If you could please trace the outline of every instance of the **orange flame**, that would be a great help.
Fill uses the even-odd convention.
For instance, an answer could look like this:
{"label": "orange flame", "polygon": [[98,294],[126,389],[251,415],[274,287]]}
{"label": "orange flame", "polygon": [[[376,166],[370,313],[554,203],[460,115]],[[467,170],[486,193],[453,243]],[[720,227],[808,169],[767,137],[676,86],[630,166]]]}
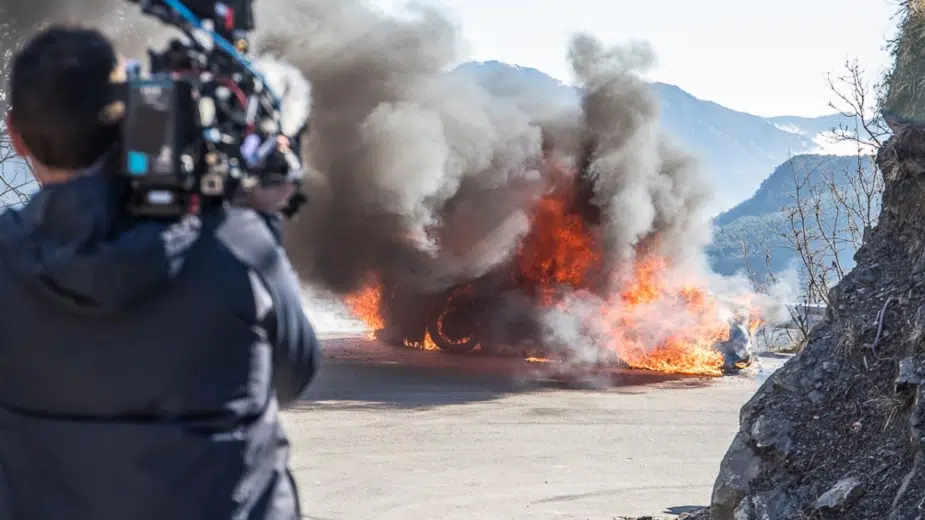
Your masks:
{"label": "orange flame", "polygon": [[[660,257],[648,257],[638,262],[634,271],[634,279],[621,296],[623,305],[609,306],[602,311],[613,338],[608,346],[630,367],[679,374],[717,376],[722,375],[723,355],[714,348],[715,344],[729,339],[729,324],[724,318],[718,301],[696,286],[688,285],[675,288],[667,282],[670,266]],[[651,311],[658,314],[644,316],[641,321],[636,311],[647,304],[655,304]],[[649,337],[654,327],[658,327],[653,338]]]}
{"label": "orange flame", "polygon": [[572,190],[559,188],[539,201],[533,208],[531,231],[524,238],[519,248],[516,260],[520,282],[525,286],[538,290],[540,299],[548,304],[552,303],[548,291],[557,287],[566,286],[576,289],[586,287],[590,276],[599,265],[601,255],[594,241],[589,227],[580,214],[570,211]]}
{"label": "orange flame", "polygon": [[345,297],[345,302],[351,309],[358,319],[360,319],[371,331],[369,337],[374,340],[377,332],[384,327],[385,323],[380,310],[380,306],[382,287],[381,283],[377,279],[373,278],[368,284],[356,292]]}
{"label": "orange flame", "polygon": [[753,335],[759,330],[763,324],[764,326],[764,320],[758,317],[750,317],[748,324],[748,329],[749,333]]}
{"label": "orange flame", "polygon": [[[695,277],[686,277],[663,258],[650,254],[637,259],[631,270],[628,282],[622,283],[618,293],[605,298],[590,327],[602,333],[599,348],[612,352],[629,367],[677,374],[721,376],[725,356],[715,348],[715,344],[729,339],[730,323],[721,303],[704,289],[705,284]],[[560,171],[560,183],[534,206],[530,232],[523,238],[514,260],[517,284],[539,303],[547,307],[557,306],[567,311],[568,301],[555,296],[560,288],[589,289],[597,285],[593,277],[601,274],[603,256],[593,229],[581,214],[574,211],[574,176],[563,176]],[[385,325],[380,310],[382,285],[375,280],[361,290],[347,297],[346,301],[358,317],[376,332]],[[406,346],[428,350],[440,350],[427,332],[422,342],[405,342]],[[749,316],[748,327],[753,334],[762,324],[762,320]],[[548,362],[544,356],[529,357],[530,362]]]}
{"label": "orange flame", "polygon": [[403,343],[406,347],[418,349],[428,351],[436,351],[440,349],[436,344],[431,337],[429,332],[426,332],[425,335],[424,340],[420,342],[416,342],[407,340]]}

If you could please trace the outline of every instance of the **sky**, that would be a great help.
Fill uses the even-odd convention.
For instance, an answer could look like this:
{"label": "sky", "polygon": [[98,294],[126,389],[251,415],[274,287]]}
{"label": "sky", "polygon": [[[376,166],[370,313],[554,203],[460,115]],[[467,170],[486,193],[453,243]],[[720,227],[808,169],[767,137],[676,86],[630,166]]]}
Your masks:
{"label": "sky", "polygon": [[[606,43],[617,44],[631,40],[648,40],[657,54],[657,64],[646,79],[674,84],[700,98],[714,101],[726,107],[762,116],[792,115],[817,116],[834,112],[828,105],[832,98],[825,76],[843,71],[845,61],[857,59],[870,78],[875,79],[891,64],[884,46],[895,33],[898,0],[641,0],[633,2],[622,0],[422,0],[426,3],[442,5],[461,26],[471,52],[463,58],[481,61],[495,60],[538,69],[566,82],[572,81],[565,53],[570,36],[579,31],[591,33]],[[374,0],[378,5],[395,7],[401,0]]]}

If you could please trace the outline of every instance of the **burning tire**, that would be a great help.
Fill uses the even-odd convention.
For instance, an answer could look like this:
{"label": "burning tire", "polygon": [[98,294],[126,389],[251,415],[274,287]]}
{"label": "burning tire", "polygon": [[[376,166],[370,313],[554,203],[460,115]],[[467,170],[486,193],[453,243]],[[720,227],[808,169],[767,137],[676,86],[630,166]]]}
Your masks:
{"label": "burning tire", "polygon": [[436,307],[429,317],[427,327],[430,336],[436,346],[445,352],[461,354],[470,353],[479,346],[481,339],[481,329],[478,318],[478,312],[476,300],[464,292],[454,291],[449,297],[443,307]]}

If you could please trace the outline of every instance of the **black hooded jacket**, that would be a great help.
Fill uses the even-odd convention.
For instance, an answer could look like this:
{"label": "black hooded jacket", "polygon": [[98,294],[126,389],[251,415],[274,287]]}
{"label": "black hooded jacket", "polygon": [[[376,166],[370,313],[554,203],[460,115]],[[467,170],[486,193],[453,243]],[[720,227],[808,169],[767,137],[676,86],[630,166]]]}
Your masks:
{"label": "black hooded jacket", "polygon": [[0,214],[0,520],[299,520],[297,492],[288,468],[289,448],[278,418],[278,409],[296,400],[313,378],[319,356],[316,337],[301,309],[297,280],[277,238],[263,217],[247,209],[219,209],[175,223],[128,223],[119,208],[121,196],[113,181],[96,174],[42,190],[23,209]]}

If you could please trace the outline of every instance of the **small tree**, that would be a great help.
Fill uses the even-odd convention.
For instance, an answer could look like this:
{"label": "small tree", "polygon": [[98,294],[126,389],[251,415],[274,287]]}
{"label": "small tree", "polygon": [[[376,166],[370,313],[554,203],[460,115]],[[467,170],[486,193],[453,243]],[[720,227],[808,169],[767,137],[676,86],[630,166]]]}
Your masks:
{"label": "small tree", "polygon": [[[856,160],[853,167],[840,171],[827,167],[825,157],[815,162],[790,160],[791,186],[787,195],[779,203],[786,227],[778,232],[785,248],[795,254],[799,271],[799,299],[791,309],[792,322],[788,331],[788,344],[801,346],[814,322],[812,318],[819,307],[828,304],[829,292],[853,267],[853,256],[877,222],[884,185],[883,177],[876,167],[874,156],[889,135],[889,129],[879,111],[883,89],[869,81],[856,61],[848,61],[842,74],[827,76],[835,100],[829,104],[848,121],[832,129],[828,136],[833,144],[852,147]],[[771,266],[771,247],[767,244],[745,244],[741,250],[748,275],[759,292],[778,282]],[[757,254],[763,254],[765,274],[755,268]]]}
{"label": "small tree", "polygon": [[823,168],[818,164],[800,171],[792,167],[793,185],[789,200],[782,208],[790,228],[784,237],[798,257],[803,271],[805,304],[828,304],[829,292],[853,266],[853,255],[862,244],[868,231],[876,225],[884,186],[883,178],[873,158],[890,132],[879,112],[881,90],[867,81],[857,62],[853,61],[845,64],[845,72],[838,76],[829,76],[828,80],[836,100],[831,106],[852,122],[832,129],[830,138],[835,142],[852,144],[856,158],[855,167],[850,171],[841,172]]}

